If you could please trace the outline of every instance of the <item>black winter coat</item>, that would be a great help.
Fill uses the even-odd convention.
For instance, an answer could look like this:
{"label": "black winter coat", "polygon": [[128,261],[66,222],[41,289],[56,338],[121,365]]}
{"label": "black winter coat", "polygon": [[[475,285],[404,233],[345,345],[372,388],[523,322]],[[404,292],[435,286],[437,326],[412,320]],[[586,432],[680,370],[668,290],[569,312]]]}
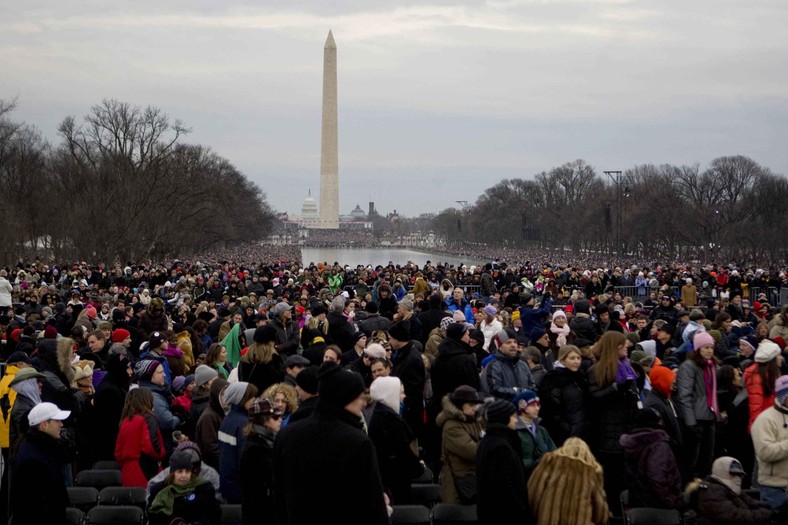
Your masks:
{"label": "black winter coat", "polygon": [[542,404],[540,414],[542,426],[547,429],[556,446],[560,447],[568,437],[586,438],[588,420],[586,402],[588,390],[586,374],[581,370],[573,372],[566,368],[560,367],[547,372],[539,388],[540,399]]}
{"label": "black winter coat", "polygon": [[[277,434],[274,449],[274,494],[279,525],[313,525],[317,523],[340,523],[344,525],[390,525],[374,445],[362,428],[361,420],[346,410],[319,402],[313,415],[301,421],[290,423]],[[310,490],[306,502],[304,489],[306,485],[320,489]],[[352,504],[347,498],[352,494]]]}
{"label": "black winter coat", "polygon": [[677,415],[677,410],[673,402],[667,399],[652,387],[646,398],[646,407],[655,409],[661,416],[666,433],[670,439],[671,447],[677,456],[683,447],[683,438]]}
{"label": "black winter coat", "polygon": [[283,360],[280,354],[273,352],[272,359],[268,363],[239,361],[238,372],[239,381],[244,381],[254,385],[257,387],[259,394],[262,394],[269,386],[283,381],[285,374],[285,369]]}
{"label": "black winter coat", "polygon": [[773,514],[772,509],[767,505],[744,494],[737,495],[725,485],[713,478],[707,477],[698,489],[697,494],[692,495],[696,502],[697,520],[697,525],[758,525],[768,523]]}
{"label": "black winter coat", "polygon": [[394,352],[391,359],[393,363],[392,374],[400,379],[404,386],[405,396],[403,417],[418,439],[421,435],[423,426],[424,406],[424,386],[426,379],[426,371],[420,354],[411,341],[405,346]]}
{"label": "black winter coat", "polygon": [[127,372],[126,360],[121,360],[116,357],[111,356],[107,363],[107,373],[96,389],[93,401],[92,441],[95,447],[95,460],[115,460],[114,449],[118,434],[121,415],[125,403],[125,399],[129,389],[130,379]]}
{"label": "black winter coat", "polygon": [[264,521],[268,524],[273,525],[277,524],[274,508],[273,487],[273,450],[274,436],[253,432],[246,439],[241,456],[240,468],[241,484],[243,490],[242,513],[244,525],[250,525]]}
{"label": "black winter coat", "polygon": [[460,385],[470,385],[478,391],[480,387],[480,380],[476,365],[476,357],[471,353],[471,348],[458,341],[447,338],[440,343],[438,350],[438,354],[430,368],[430,375],[433,394],[432,398],[436,414],[440,411],[443,396],[452,392]]}
{"label": "black winter coat", "polygon": [[486,433],[479,443],[477,451],[476,471],[477,483],[477,516],[480,525],[498,525],[506,523],[528,524],[533,522],[529,508],[526,483],[520,456],[520,442],[516,431],[501,424],[489,424]]}
{"label": "black winter coat", "polygon": [[392,503],[396,505],[414,503],[411,488],[412,480],[422,474],[424,469],[417,456],[412,450],[410,445],[414,439],[413,434],[402,418],[389,407],[381,402],[376,402],[368,426],[368,433],[370,438],[374,443],[383,484],[390,494],[392,499]]}
{"label": "black winter coat", "polygon": [[579,316],[574,317],[570,323],[570,328],[577,338],[582,338],[594,342],[600,334],[597,326],[590,317],[577,315]]}
{"label": "black winter coat", "polygon": [[616,383],[603,387],[597,383],[595,375],[597,364],[588,369],[589,392],[591,400],[590,428],[591,434],[591,447],[594,454],[603,453],[623,453],[619,440],[622,434],[629,433],[632,429],[637,409],[638,396],[634,384],[628,387],[624,384],[620,385]]}
{"label": "black winter coat", "polygon": [[328,332],[328,336],[331,343],[337,345],[343,353],[352,349],[355,343],[354,338],[354,330],[352,325],[348,322],[348,318],[340,313],[332,312],[328,314],[327,319],[329,325]]}
{"label": "black winter coat", "polygon": [[13,525],[44,524],[66,524],[66,508],[69,503],[62,468],[65,462],[65,454],[61,442],[37,429],[31,429],[19,448],[12,465],[10,488],[10,499]]}

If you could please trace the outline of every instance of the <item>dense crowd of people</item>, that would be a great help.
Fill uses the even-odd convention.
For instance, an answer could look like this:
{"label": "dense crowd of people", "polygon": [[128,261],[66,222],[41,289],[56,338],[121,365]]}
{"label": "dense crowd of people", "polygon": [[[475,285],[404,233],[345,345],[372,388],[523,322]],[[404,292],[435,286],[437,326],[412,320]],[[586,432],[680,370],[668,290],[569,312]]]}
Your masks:
{"label": "dense crowd of people", "polygon": [[0,385],[0,442],[4,460],[2,496],[13,523],[62,523],[68,502],[66,487],[98,461],[117,461],[124,486],[146,487],[150,523],[220,523],[220,503],[241,504],[244,523],[302,524],[333,518],[345,523],[388,523],[393,508],[416,502],[411,482],[427,477],[440,484],[442,502],[476,506],[480,523],[604,523],[623,514],[621,493],[627,491],[627,507],[669,509],[701,523],[779,523],[788,507],[788,363],[788,309],[772,303],[787,277],[784,270],[725,265],[629,265],[606,268],[593,265],[494,261],[483,265],[397,264],[352,267],[326,262],[302,264],[297,249],[284,247],[272,261],[269,247],[256,246],[205,254],[190,260],[118,265],[24,261],[0,271],[0,355],[6,367]]}

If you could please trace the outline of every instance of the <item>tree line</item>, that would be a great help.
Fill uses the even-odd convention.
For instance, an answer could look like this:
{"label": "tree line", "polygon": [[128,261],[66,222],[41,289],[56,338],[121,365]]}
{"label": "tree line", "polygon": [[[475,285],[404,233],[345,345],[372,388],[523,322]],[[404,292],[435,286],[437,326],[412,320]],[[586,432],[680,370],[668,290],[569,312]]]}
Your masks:
{"label": "tree line", "polygon": [[488,244],[615,254],[645,260],[666,259],[776,263],[785,261],[788,244],[788,180],[744,155],[717,157],[706,166],[642,165],[632,167],[620,173],[599,173],[583,160],[576,160],[537,174],[532,178],[506,179],[486,189],[473,205],[464,210],[449,208],[439,213],[429,225],[433,231],[450,242],[484,242]]}
{"label": "tree line", "polygon": [[239,242],[249,242],[265,238],[271,229],[274,215],[264,192],[227,160],[204,146],[184,143],[183,139],[190,131],[180,120],[171,120],[160,108],[140,107],[115,100],[104,100],[80,120],[67,116],[58,127],[59,143],[50,145],[34,127],[11,119],[15,101],[0,101],[0,237],[6,264],[17,257],[43,254],[59,260],[78,259],[92,261],[160,259],[190,254]]}

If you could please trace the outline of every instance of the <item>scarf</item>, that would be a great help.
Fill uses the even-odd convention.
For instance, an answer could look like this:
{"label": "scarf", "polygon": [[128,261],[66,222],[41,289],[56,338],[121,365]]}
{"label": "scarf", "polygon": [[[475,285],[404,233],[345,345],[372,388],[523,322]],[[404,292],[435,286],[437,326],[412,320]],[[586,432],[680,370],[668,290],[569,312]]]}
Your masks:
{"label": "scarf", "polygon": [[715,415],[718,415],[717,393],[716,370],[716,365],[712,360],[708,360],[703,370],[707,406]]}
{"label": "scarf", "polygon": [[197,486],[208,483],[206,480],[200,477],[195,477],[186,484],[182,486],[174,484],[168,484],[157,494],[150,506],[150,512],[162,514],[167,516],[171,516],[174,510],[174,503],[176,498],[185,496],[194,491]]}
{"label": "scarf", "polygon": [[616,377],[616,383],[620,384],[628,380],[637,380],[637,375],[631,366],[630,361],[626,358],[622,358],[618,360],[618,365]]}
{"label": "scarf", "polygon": [[550,327],[550,332],[556,334],[557,334],[556,344],[559,349],[567,344],[567,337],[571,331],[567,323],[563,328],[560,328],[553,322]]}

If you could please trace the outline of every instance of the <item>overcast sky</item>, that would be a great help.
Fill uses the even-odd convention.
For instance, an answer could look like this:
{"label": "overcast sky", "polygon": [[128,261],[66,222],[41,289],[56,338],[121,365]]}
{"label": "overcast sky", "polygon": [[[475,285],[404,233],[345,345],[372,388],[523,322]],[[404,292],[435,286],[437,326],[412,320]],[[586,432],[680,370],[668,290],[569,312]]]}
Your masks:
{"label": "overcast sky", "polygon": [[717,156],[743,154],[781,174],[788,174],[788,36],[788,1],[674,0],[645,1],[599,0],[397,1],[348,0],[287,2],[183,0],[23,0],[0,0],[0,98],[18,97],[19,107],[13,118],[33,124],[54,143],[58,124],[68,115],[81,117],[104,98],[159,107],[193,129],[186,141],[210,146],[262,187],[274,209],[297,214],[309,188],[318,196],[323,44],[331,28],[338,48],[340,207],[342,214],[373,199],[382,214],[395,209],[407,215],[440,211],[460,200],[475,201],[480,192],[504,178],[526,177],[580,157],[600,171],[624,169],[641,163],[707,164]]}

